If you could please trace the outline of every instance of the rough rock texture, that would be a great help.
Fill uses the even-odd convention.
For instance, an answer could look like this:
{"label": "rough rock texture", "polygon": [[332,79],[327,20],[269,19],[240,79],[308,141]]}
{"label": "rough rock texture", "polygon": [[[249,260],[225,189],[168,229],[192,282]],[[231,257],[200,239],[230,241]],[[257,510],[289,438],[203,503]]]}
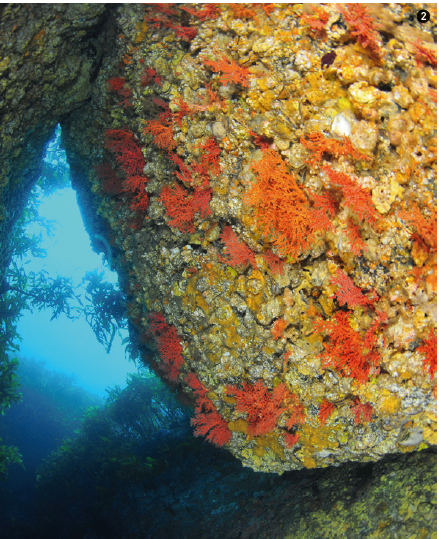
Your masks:
{"label": "rough rock texture", "polygon": [[[377,463],[346,463],[337,468],[294,471],[279,476],[272,474],[259,474],[240,466],[236,460],[232,462],[223,454],[205,449],[186,461],[176,456],[174,461],[177,469],[171,469],[160,478],[160,489],[144,493],[139,512],[141,516],[138,528],[132,520],[125,536],[160,539],[169,537],[206,539],[215,538],[234,539],[238,537],[250,539],[334,539],[338,538],[355,539],[359,537],[387,539],[400,538],[434,537],[437,521],[435,466],[437,457],[436,452],[429,450],[400,456],[389,455]],[[91,530],[90,538],[96,537]]]}
{"label": "rough rock texture", "polygon": [[327,466],[354,460],[365,462],[435,444],[436,215],[435,211],[436,141],[435,7],[430,5],[431,21],[421,27],[415,16],[421,5],[403,4],[374,8],[373,15],[362,7],[333,10],[278,4],[169,7],[125,4],[114,10],[98,4],[45,5],[46,20],[30,4],[5,7],[2,17],[1,105],[2,264],[8,264],[7,234],[38,172],[38,161],[56,122],[61,122],[64,142],[88,231],[105,235],[113,247],[115,266],[127,283],[129,317],[136,326],[143,358],[171,383],[196,398],[195,429],[255,470],[280,473],[288,470]]}
{"label": "rough rock texture", "polygon": [[11,229],[24,207],[30,190],[38,178],[46,144],[52,139],[56,125],[90,98],[93,83],[101,66],[104,53],[104,42],[108,43],[104,23],[108,18],[111,7],[104,4],[2,4],[0,23],[0,158],[2,165],[0,172],[0,283],[3,279],[5,268],[10,262],[10,248],[7,239]]}

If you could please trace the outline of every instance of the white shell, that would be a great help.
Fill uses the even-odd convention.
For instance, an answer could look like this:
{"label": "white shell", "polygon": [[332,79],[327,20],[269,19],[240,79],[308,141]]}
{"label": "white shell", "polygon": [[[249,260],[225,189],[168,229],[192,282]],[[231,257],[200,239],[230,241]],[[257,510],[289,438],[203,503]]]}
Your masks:
{"label": "white shell", "polygon": [[349,120],[343,113],[339,113],[334,119],[332,124],[331,129],[332,134],[340,137],[345,136],[349,136],[352,130],[351,122]]}

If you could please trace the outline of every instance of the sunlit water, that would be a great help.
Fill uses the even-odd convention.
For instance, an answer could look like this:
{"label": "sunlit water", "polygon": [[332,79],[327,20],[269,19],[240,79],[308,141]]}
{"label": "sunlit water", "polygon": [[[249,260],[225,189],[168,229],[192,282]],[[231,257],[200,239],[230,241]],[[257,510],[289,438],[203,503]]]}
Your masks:
{"label": "sunlit water", "polygon": [[[78,384],[88,390],[100,396],[104,396],[106,387],[118,384],[124,388],[127,373],[136,371],[136,366],[125,357],[125,350],[120,338],[116,334],[111,351],[108,355],[103,346],[97,342],[95,335],[84,319],[70,320],[64,315],[50,322],[51,311],[33,312],[26,311],[18,323],[18,332],[22,337],[21,354],[45,361],[47,368],[74,375]],[[117,274],[109,270],[101,255],[94,253],[90,245],[90,239],[83,225],[75,193],[72,188],[65,188],[41,199],[39,215],[56,223],[53,238],[44,233],[41,247],[47,250],[47,256],[41,259],[29,256],[23,260],[27,272],[46,270],[52,278],[58,275],[71,278],[75,285],[80,285],[85,273],[93,270],[104,271],[104,280],[113,283],[117,283]],[[65,154],[52,145],[45,159],[51,164],[66,169]],[[41,228],[34,223],[27,228],[29,234],[40,234]]]}

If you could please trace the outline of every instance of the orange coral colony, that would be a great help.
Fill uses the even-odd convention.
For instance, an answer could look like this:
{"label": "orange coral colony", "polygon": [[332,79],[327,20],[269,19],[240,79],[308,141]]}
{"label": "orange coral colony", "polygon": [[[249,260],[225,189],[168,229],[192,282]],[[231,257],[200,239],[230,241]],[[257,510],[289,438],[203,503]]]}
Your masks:
{"label": "orange coral colony", "polygon": [[[436,92],[435,15],[422,27],[414,19],[410,5],[378,4],[320,5],[294,4],[143,4],[144,21],[134,43],[125,47],[121,63],[106,79],[104,88],[115,108],[113,123],[105,138],[106,161],[96,168],[102,200],[101,215],[118,214],[112,225],[139,282],[140,325],[146,325],[150,312],[158,312],[152,322],[157,370],[177,389],[192,397],[194,405],[193,432],[225,448],[255,470],[281,473],[286,470],[335,464],[408,450],[399,425],[407,410],[418,409],[410,428],[418,449],[435,443],[436,315]],[[115,224],[126,220],[126,211],[136,214],[135,230]]]}

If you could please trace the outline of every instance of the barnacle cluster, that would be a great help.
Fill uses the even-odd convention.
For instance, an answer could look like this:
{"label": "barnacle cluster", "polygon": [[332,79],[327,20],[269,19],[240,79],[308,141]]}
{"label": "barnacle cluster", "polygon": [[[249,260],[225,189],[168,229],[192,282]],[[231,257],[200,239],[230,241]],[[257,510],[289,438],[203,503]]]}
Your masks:
{"label": "barnacle cluster", "polygon": [[[435,443],[436,424],[433,354],[435,336],[436,252],[435,236],[436,120],[435,9],[429,4],[430,22],[422,26],[415,17],[420,4],[375,5],[351,14],[349,6],[333,9],[295,4],[220,4],[201,17],[202,5],[187,5],[189,11],[126,4],[121,7],[118,59],[105,77],[123,76],[131,98],[122,105],[102,76],[102,93],[108,97],[101,126],[107,129],[128,129],[135,134],[144,156],[149,208],[141,215],[129,208],[129,197],[104,194],[98,174],[91,176],[92,190],[100,196],[99,214],[110,224],[114,242],[131,272],[132,314],[141,332],[147,333],[150,312],[161,313],[176,329],[182,344],[183,365],[177,383],[184,387],[186,375],[194,373],[231,432],[226,447],[245,464],[256,470],[277,473],[303,467],[322,467],[351,460],[375,460],[388,453],[417,449]],[[218,169],[209,169],[203,177],[211,191],[208,210],[193,213],[192,230],[169,226],[170,215],[163,202],[163,189],[179,185],[186,188],[189,204],[201,187],[200,167],[208,145],[218,149]],[[262,382],[270,393],[280,386],[286,390],[275,428],[262,434],[249,436],[249,419],[230,387],[252,387]],[[353,338],[366,343],[342,370],[339,357],[331,356],[331,344],[341,342],[351,346]],[[149,124],[165,113],[166,128],[172,127],[169,143],[159,144]],[[356,369],[362,355],[369,357],[365,381]],[[267,202],[248,193],[263,181]],[[238,256],[239,244],[254,253],[247,263]],[[141,83],[145,67],[157,76],[156,82]],[[303,406],[303,418],[291,422],[293,406]],[[234,247],[227,246],[225,227],[233,229]],[[189,178],[183,167],[197,172]],[[360,26],[352,28],[352,15]],[[350,291],[350,302],[342,299]]]}

